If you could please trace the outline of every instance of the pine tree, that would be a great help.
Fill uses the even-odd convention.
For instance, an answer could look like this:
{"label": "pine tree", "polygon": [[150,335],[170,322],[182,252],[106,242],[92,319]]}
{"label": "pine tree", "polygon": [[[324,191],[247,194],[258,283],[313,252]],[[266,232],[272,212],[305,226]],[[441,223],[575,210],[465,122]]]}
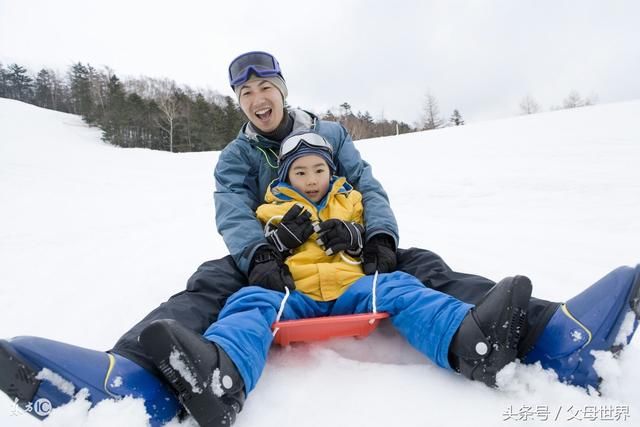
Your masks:
{"label": "pine tree", "polygon": [[449,120],[450,124],[454,126],[460,126],[465,124],[465,123],[460,113],[457,109],[454,109],[453,113],[450,119]]}
{"label": "pine tree", "polygon": [[14,99],[26,102],[32,102],[33,98],[33,80],[27,73],[27,69],[15,63],[8,67],[7,79],[8,81],[8,97]]}
{"label": "pine tree", "polygon": [[0,97],[8,97],[8,71],[5,70],[1,62],[0,65]]}
{"label": "pine tree", "polygon": [[55,109],[54,85],[50,71],[43,69],[36,75],[35,86],[35,92],[34,103],[42,108]]}
{"label": "pine tree", "polygon": [[72,112],[83,116],[84,120],[91,124],[94,107],[93,100],[91,94],[91,87],[90,76],[88,67],[79,62],[76,64],[72,65],[69,74]]}
{"label": "pine tree", "polygon": [[107,85],[106,96],[104,96],[103,112],[99,119],[99,124],[103,130],[103,140],[108,141],[119,146],[127,146],[126,135],[128,128],[128,120],[127,116],[129,112],[127,107],[126,94],[122,85],[118,77],[115,74],[111,76]]}

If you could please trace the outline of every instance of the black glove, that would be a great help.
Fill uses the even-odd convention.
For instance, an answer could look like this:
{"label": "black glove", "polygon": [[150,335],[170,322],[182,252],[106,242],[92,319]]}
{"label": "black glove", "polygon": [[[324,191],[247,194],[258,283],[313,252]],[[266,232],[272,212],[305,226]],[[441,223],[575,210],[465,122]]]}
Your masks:
{"label": "black glove", "polygon": [[363,242],[364,227],[358,223],[348,222],[338,219],[331,219],[315,225],[314,230],[320,235],[316,242],[325,249],[325,253],[329,256],[345,250],[350,256],[358,256],[362,253]]}
{"label": "black glove", "polygon": [[269,246],[264,246],[256,250],[250,266],[248,279],[250,285],[256,285],[268,289],[280,292],[285,292],[285,287],[295,291],[295,284],[288,267],[284,262],[280,254],[273,248]]}
{"label": "black glove", "polygon": [[375,273],[376,269],[380,273],[386,273],[394,271],[397,263],[394,239],[386,234],[376,234],[366,242],[363,249],[363,265],[364,273],[368,275]]}
{"label": "black glove", "polygon": [[272,230],[268,232],[265,237],[279,252],[285,252],[296,248],[302,245],[313,233],[313,226],[311,220],[311,213],[303,208],[303,206],[296,204],[288,210],[278,225]]}

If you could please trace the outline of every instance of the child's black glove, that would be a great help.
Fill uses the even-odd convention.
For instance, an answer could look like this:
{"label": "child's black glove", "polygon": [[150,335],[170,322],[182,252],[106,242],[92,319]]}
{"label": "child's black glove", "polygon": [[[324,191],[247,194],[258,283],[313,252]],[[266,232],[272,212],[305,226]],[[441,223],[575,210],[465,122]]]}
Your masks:
{"label": "child's black glove", "polygon": [[256,285],[268,289],[280,292],[285,292],[285,287],[295,291],[295,284],[288,267],[284,262],[280,254],[275,249],[270,246],[264,246],[257,249],[251,263],[248,280],[250,285]]}
{"label": "child's black glove", "polygon": [[288,210],[278,225],[272,230],[268,232],[265,237],[279,252],[285,252],[296,248],[302,245],[313,233],[313,226],[311,220],[311,213],[303,208],[303,206],[296,204]]}
{"label": "child's black glove", "polygon": [[330,256],[344,250],[351,256],[358,256],[362,253],[363,242],[364,227],[358,223],[352,222],[348,222],[338,219],[330,219],[314,225],[314,230],[320,235],[316,242],[325,249],[325,253]]}
{"label": "child's black glove", "polygon": [[364,273],[368,275],[374,274],[376,270],[380,273],[386,273],[394,271],[397,263],[395,245],[392,237],[386,234],[376,234],[366,242],[363,249],[363,265]]}

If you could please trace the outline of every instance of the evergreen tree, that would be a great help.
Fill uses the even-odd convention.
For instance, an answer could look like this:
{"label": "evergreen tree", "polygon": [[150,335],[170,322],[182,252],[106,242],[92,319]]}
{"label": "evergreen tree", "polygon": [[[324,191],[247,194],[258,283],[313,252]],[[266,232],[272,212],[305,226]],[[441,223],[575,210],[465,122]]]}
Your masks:
{"label": "evergreen tree", "polygon": [[55,104],[54,85],[52,77],[49,71],[43,68],[36,76],[35,85],[35,92],[34,103],[42,108],[55,109]]}
{"label": "evergreen tree", "polygon": [[451,125],[456,126],[460,126],[465,124],[465,123],[461,115],[457,109],[454,109],[453,113],[449,121]]}
{"label": "evergreen tree", "polygon": [[126,133],[123,137],[123,146],[128,147],[134,147],[151,148],[153,135],[151,127],[150,110],[149,103],[144,100],[141,96],[136,93],[131,93],[126,96],[124,115],[127,119]]}
{"label": "evergreen tree", "polygon": [[209,150],[214,141],[214,126],[212,122],[212,108],[201,93],[198,93],[192,107],[191,116],[192,120],[191,131],[192,151],[202,151]]}
{"label": "evergreen tree", "polygon": [[92,123],[92,116],[94,108],[91,92],[91,86],[89,69],[81,63],[79,62],[76,64],[72,65],[69,74],[71,102],[72,113],[81,115],[88,123]]}
{"label": "evergreen tree", "polygon": [[128,128],[128,119],[127,114],[129,113],[126,100],[126,94],[120,81],[116,75],[112,75],[109,80],[104,101],[103,114],[99,117],[98,122],[103,130],[103,140],[108,141],[119,146],[126,146],[128,142],[126,139]]}
{"label": "evergreen tree", "polygon": [[15,63],[8,67],[7,79],[8,81],[8,97],[14,99],[26,102],[32,102],[33,98],[33,80],[27,73],[27,69]]}
{"label": "evergreen tree", "polygon": [[0,65],[0,97],[8,97],[8,71],[5,70],[1,62]]}
{"label": "evergreen tree", "polygon": [[225,97],[226,104],[223,110],[224,123],[223,130],[221,134],[225,143],[231,142],[237,135],[240,128],[247,120],[239,107],[231,97]]}

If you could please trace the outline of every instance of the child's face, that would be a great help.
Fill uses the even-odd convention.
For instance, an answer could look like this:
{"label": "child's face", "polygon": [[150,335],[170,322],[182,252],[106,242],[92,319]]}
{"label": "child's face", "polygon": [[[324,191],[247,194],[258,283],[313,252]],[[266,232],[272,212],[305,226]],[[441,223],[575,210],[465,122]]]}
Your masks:
{"label": "child's face", "polygon": [[330,170],[326,162],[322,157],[315,155],[307,155],[299,158],[294,161],[289,169],[288,175],[288,179],[292,186],[302,194],[315,203],[319,202],[328,192],[331,175]]}

